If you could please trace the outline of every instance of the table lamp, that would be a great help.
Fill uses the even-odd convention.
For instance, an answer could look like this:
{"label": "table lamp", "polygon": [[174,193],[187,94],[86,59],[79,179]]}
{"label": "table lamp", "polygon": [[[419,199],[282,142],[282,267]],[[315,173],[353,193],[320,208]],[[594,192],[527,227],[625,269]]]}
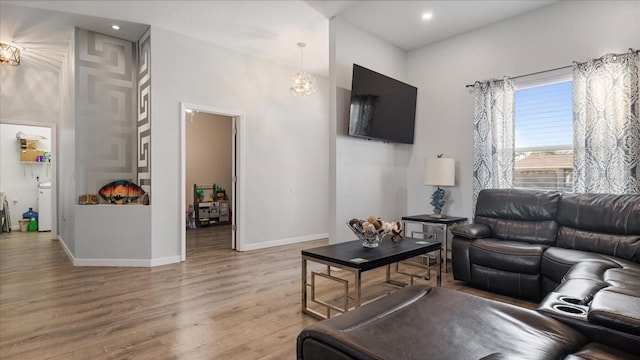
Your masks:
{"label": "table lamp", "polygon": [[433,217],[440,218],[444,217],[441,213],[445,203],[445,190],[440,188],[443,186],[455,186],[455,160],[450,158],[443,158],[443,153],[434,158],[426,159],[425,164],[425,185],[430,185],[438,187],[431,196],[432,200],[430,204],[434,206],[434,212]]}

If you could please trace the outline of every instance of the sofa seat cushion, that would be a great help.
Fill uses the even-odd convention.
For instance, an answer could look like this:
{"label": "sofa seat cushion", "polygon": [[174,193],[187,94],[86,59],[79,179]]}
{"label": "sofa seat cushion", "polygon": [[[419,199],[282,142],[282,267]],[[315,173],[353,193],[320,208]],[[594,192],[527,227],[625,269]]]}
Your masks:
{"label": "sofa seat cushion", "polygon": [[618,292],[607,288],[596,293],[589,308],[588,315],[589,322],[635,335],[640,337],[640,294],[631,295]]}
{"label": "sofa seat cushion", "polygon": [[[313,359],[334,359],[336,350],[345,355],[345,359],[479,359],[484,357],[500,359],[560,359],[579,350],[589,342],[584,335],[561,322],[534,311],[445,288],[431,288],[424,286],[408,286],[376,301],[334,318],[313,324],[302,331],[297,340],[298,359],[310,359],[304,354],[313,354]],[[331,348],[331,353],[321,354],[327,347]],[[323,342],[325,348],[316,345]]]}
{"label": "sofa seat cushion", "polygon": [[543,245],[526,243],[514,241],[507,241],[489,238],[474,240],[469,249],[469,258],[471,263],[485,267],[500,270],[517,273],[536,275],[540,273],[541,261],[541,257],[547,246]]}
{"label": "sofa seat cushion", "polygon": [[564,360],[637,360],[638,357],[615,348],[610,347],[599,343],[589,343],[577,352],[564,358]]}
{"label": "sofa seat cushion", "polygon": [[[613,268],[608,270],[604,273],[603,280],[608,284],[619,289],[624,289],[637,292],[640,295],[640,266],[638,267],[633,267]],[[639,310],[640,313],[640,307]]]}

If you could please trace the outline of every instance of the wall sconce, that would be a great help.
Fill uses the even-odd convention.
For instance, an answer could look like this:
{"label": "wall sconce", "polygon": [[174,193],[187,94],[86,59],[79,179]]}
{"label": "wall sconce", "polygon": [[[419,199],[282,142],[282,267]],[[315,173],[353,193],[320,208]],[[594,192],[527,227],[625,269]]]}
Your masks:
{"label": "wall sconce", "polygon": [[440,218],[445,217],[441,213],[446,201],[445,198],[445,190],[440,188],[440,186],[455,186],[455,160],[450,158],[444,158],[442,153],[435,158],[427,159],[425,162],[425,179],[424,184],[438,187],[431,196],[432,200],[430,204],[434,207],[434,212],[433,217]]}
{"label": "wall sconce", "polygon": [[0,63],[5,64],[12,65],[16,66],[20,64],[20,51],[17,47],[4,43],[0,43]]}

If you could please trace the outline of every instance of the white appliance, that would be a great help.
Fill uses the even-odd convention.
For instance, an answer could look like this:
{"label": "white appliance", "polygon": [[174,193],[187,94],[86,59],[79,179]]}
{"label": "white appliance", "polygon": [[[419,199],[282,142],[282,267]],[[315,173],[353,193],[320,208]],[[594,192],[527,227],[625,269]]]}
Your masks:
{"label": "white appliance", "polygon": [[38,185],[38,231],[51,231],[52,225],[52,203],[51,186],[51,182],[43,182]]}

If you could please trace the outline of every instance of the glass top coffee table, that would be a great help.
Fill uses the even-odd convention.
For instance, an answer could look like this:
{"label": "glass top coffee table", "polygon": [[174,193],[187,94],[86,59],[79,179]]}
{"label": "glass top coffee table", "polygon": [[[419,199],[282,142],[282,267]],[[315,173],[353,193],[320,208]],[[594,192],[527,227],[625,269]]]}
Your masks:
{"label": "glass top coffee table", "polygon": [[[362,241],[358,240],[335,244],[309,249],[302,251],[302,312],[311,316],[321,319],[331,318],[331,310],[342,313],[361,306],[361,287],[362,273],[369,270],[387,266],[386,282],[395,285],[402,285],[390,279],[390,265],[405,260],[430,253],[435,253],[437,262],[437,286],[441,286],[441,271],[442,241],[431,239],[419,239],[406,237],[400,241],[394,242],[387,238],[383,240],[378,248],[366,248],[362,246]],[[316,295],[316,278],[323,278],[340,284],[343,288],[344,293],[342,306],[336,305],[320,299]],[[331,274],[331,266],[352,272],[354,276],[353,293],[353,306],[349,306],[349,281]],[[310,283],[307,269],[309,261],[326,265],[326,273],[311,271]],[[309,300],[324,307],[326,310],[324,314],[309,308]],[[405,274],[410,276],[413,282],[413,275]],[[427,277],[429,271],[427,266]]]}

